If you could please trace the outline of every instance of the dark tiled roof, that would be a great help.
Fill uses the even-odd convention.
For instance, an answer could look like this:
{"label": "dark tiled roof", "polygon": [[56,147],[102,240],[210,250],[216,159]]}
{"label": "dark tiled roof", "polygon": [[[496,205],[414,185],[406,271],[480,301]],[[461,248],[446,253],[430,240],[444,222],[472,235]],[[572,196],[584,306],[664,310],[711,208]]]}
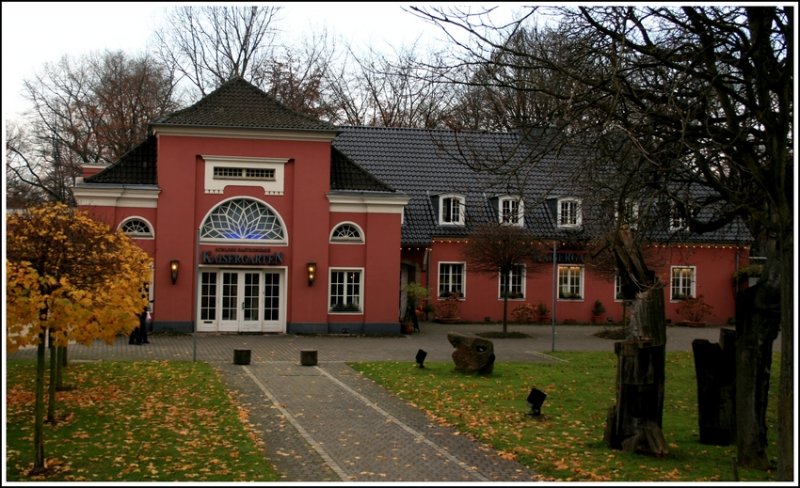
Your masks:
{"label": "dark tiled roof", "polygon": [[157,184],[156,158],[157,150],[157,138],[151,135],[143,142],[122,156],[117,162],[97,173],[86,178],[86,183],[138,184]]}
{"label": "dark tiled roof", "polygon": [[[408,246],[428,246],[434,237],[466,236],[475,226],[497,218],[498,197],[522,193],[525,213],[525,226],[542,239],[584,240],[595,237],[614,215],[601,209],[577,182],[581,180],[581,154],[577,148],[559,144],[550,133],[543,131],[497,133],[375,127],[343,126],[332,144],[358,165],[391,187],[409,195],[410,199],[405,211],[405,223],[402,230],[402,244]],[[669,232],[664,221],[664,229],[652,228],[649,236],[657,241],[688,242],[746,242],[749,236],[741,225],[732,225],[704,235]],[[438,226],[437,196],[450,193],[464,196],[466,206],[466,226]],[[577,197],[583,200],[583,225],[578,229],[559,228],[556,224],[556,202],[559,197]]]}
{"label": "dark tiled roof", "polygon": [[395,190],[373,176],[336,149],[332,147],[331,154],[330,189],[338,191],[358,191],[381,192],[395,192]]}
{"label": "dark tiled roof", "polygon": [[155,121],[154,125],[195,126],[204,127],[264,129],[307,131],[335,131],[336,127],[328,123],[289,109],[261,90],[238,76],[226,82],[214,91],[193,105],[189,107],[165,116]]}

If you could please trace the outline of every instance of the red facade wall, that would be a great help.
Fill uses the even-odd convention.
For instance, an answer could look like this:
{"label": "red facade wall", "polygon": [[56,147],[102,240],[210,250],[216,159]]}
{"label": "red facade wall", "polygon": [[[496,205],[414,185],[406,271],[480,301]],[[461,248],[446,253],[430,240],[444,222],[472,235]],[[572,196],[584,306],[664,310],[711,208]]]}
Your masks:
{"label": "red facade wall", "polygon": [[[142,216],[153,225],[156,238],[152,240],[136,239],[137,243],[154,257],[154,320],[161,324],[190,324],[195,317],[198,268],[204,252],[214,252],[225,244],[196,244],[198,229],[210,211],[222,202],[232,198],[249,197],[267,204],[283,221],[287,235],[287,244],[264,247],[237,243],[230,245],[240,250],[252,249],[262,253],[282,253],[284,260],[279,266],[286,269],[286,326],[305,324],[314,327],[326,324],[361,324],[367,332],[371,324],[396,325],[399,332],[398,308],[400,261],[400,213],[369,213],[365,206],[362,211],[330,213],[329,197],[331,143],[323,141],[288,141],[164,135],[158,135],[158,183],[160,190],[157,209],[102,206],[83,207],[96,218],[115,226],[129,216]],[[204,172],[206,163],[202,155],[215,156],[285,158],[283,195],[266,195],[261,187],[228,185],[222,193],[205,194]],[[363,268],[363,313],[328,313],[329,271],[331,267]],[[342,222],[354,222],[364,231],[366,242],[362,244],[330,244],[331,229]],[[179,260],[180,270],[176,283],[172,283],[169,262]],[[318,267],[314,284],[308,284],[307,264],[312,262]]]}
{"label": "red facade wall", "polygon": [[[288,236],[286,245],[250,246],[262,252],[283,253],[281,268],[286,270],[286,326],[308,326],[304,331],[331,324],[342,329],[361,326],[396,324],[399,332],[401,269],[411,273],[409,279],[428,287],[432,305],[438,305],[439,263],[446,262],[466,263],[465,296],[459,303],[459,316],[466,321],[501,320],[504,302],[499,296],[499,277],[475,272],[463,255],[463,241],[436,239],[430,247],[400,249],[401,235],[400,213],[367,212],[368,206],[351,205],[353,211],[330,211],[329,193],[331,144],[323,141],[292,141],[160,135],[158,143],[158,184],[161,189],[156,208],[84,206],[95,218],[115,227],[130,215],[144,218],[154,226],[155,239],[136,239],[137,243],[154,257],[154,318],[157,323],[191,324],[195,319],[198,267],[203,251],[214,252],[221,244],[197,245],[198,228],[212,209],[230,198],[249,197],[265,203],[282,218]],[[684,319],[678,313],[679,302],[670,300],[670,266],[693,266],[696,270],[696,293],[713,307],[706,322],[724,324],[734,315],[735,300],[732,276],[738,267],[745,265],[746,247],[672,244],[650,248],[646,254],[651,267],[664,284],[667,319],[676,322]],[[582,300],[553,300],[554,268],[549,261],[526,267],[525,298],[509,300],[508,314],[523,303],[545,305],[558,322],[589,323],[595,300],[602,301],[608,318],[618,322],[622,317],[622,303],[616,299],[613,275],[584,264]],[[283,195],[265,195],[263,188],[251,186],[227,186],[223,193],[205,194],[203,155],[278,158],[286,158]],[[363,271],[363,311],[355,313],[329,313],[329,270],[333,268],[356,268]],[[364,243],[330,243],[331,229],[344,222],[353,222],[363,231]],[[180,261],[180,276],[174,285],[171,280],[169,262]],[[316,263],[317,272],[314,284],[308,285],[307,263]],[[233,248],[249,248],[246,244],[234,243]]]}
{"label": "red facade wall", "polygon": [[[734,272],[745,263],[748,248],[716,245],[675,245],[651,247],[646,253],[648,262],[663,284],[667,319],[673,322],[686,320],[678,312],[680,301],[670,300],[671,266],[693,266],[696,270],[696,295],[701,297],[713,308],[704,321],[715,324],[724,324],[734,317],[735,307]],[[427,272],[421,272],[424,253],[408,249],[404,253],[404,262],[415,263],[419,275],[417,281],[428,288],[433,306],[443,303],[443,299],[437,298],[439,283],[439,262],[464,262],[466,266],[465,296],[459,303],[459,314],[462,319],[473,322],[481,322],[485,320],[501,321],[503,311],[503,301],[499,295],[499,276],[471,271],[471,265],[463,256],[463,243],[454,240],[435,241],[430,251],[430,260]],[[555,300],[555,318],[558,323],[590,323],[595,300],[601,300],[606,310],[605,317],[619,322],[622,318],[624,304],[615,298],[615,288],[613,274],[595,269],[589,264],[584,264],[583,298],[579,300]],[[553,313],[554,268],[550,262],[526,266],[525,299],[509,299],[508,308],[509,320],[513,310],[525,302],[535,307],[540,301]]]}

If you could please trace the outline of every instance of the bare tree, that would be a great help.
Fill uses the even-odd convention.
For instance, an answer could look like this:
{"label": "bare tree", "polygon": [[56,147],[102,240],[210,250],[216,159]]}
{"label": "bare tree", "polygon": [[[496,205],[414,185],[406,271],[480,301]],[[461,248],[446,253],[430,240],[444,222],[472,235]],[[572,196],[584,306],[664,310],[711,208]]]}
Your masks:
{"label": "bare tree", "polygon": [[518,268],[527,264],[526,271],[534,271],[539,261],[538,257],[541,251],[540,246],[534,239],[531,232],[521,227],[498,222],[490,222],[479,226],[469,234],[464,253],[469,262],[471,269],[478,272],[500,277],[503,302],[502,333],[507,334],[508,299],[511,293],[511,276],[514,271],[520,272]]}
{"label": "bare tree", "polygon": [[14,130],[15,134],[10,136],[6,148],[8,156],[6,171],[18,182],[36,190],[38,195],[47,200],[72,203],[70,187],[74,185],[85,164],[98,165],[110,164],[144,139],[149,122],[177,108],[173,98],[174,83],[171,71],[147,56],[131,57],[121,52],[104,52],[75,59],[65,56],[55,64],[46,64],[41,72],[25,82],[26,97],[32,102],[32,110],[25,124]]}
{"label": "bare tree", "polygon": [[364,57],[358,57],[353,51],[338,70],[330,72],[328,89],[331,106],[337,109],[338,121],[350,125],[361,125],[394,127],[433,128],[443,126],[443,118],[453,99],[452,87],[426,77],[419,67],[419,62],[424,56],[431,57],[432,53],[421,53],[417,45],[397,49],[392,57],[370,50]]}
{"label": "bare tree", "polygon": [[335,120],[336,109],[326,89],[329,73],[335,66],[336,45],[325,31],[314,33],[311,38],[307,38],[298,46],[293,48],[285,47],[277,49],[268,67],[264,68],[267,73],[261,88],[288,107],[299,112],[331,121]]}
{"label": "bare tree", "polygon": [[462,55],[450,67],[495,63],[497,51],[525,57],[527,69],[551,72],[572,82],[561,91],[535,85],[523,88],[564,103],[561,123],[569,136],[614,134],[625,137],[636,154],[633,167],[652,190],[662,193],[676,204],[694,231],[703,232],[743,219],[755,240],[754,247],[767,255],[767,264],[758,284],[738,297],[737,313],[737,449],[740,466],[767,467],[764,414],[773,340],[780,324],[782,353],[779,404],[779,479],[791,479],[794,456],[792,443],[793,423],[793,281],[789,270],[794,269],[793,242],[793,128],[794,12],[791,6],[661,8],[611,7],[559,9],[558,50],[571,56],[553,56],[553,47],[531,42],[524,51],[511,49],[508,40],[533,19],[534,9],[502,29],[485,28],[473,16],[439,9],[413,9],[426,19],[470,33],[472,41],[459,43]]}
{"label": "bare tree", "polygon": [[204,96],[232,77],[241,76],[260,88],[269,80],[276,33],[276,16],[281,11],[281,6],[265,5],[250,6],[242,5],[220,6],[209,5],[205,6],[180,6],[169,11],[167,24],[156,33],[158,39],[160,56],[163,61],[176,66],[180,74],[196,88],[200,96]]}

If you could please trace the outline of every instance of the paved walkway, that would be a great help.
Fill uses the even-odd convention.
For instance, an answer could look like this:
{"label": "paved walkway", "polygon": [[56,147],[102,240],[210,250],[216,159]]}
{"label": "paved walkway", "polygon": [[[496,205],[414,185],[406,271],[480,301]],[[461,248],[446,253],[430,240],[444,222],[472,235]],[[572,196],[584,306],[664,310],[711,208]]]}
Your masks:
{"label": "paved walkway", "polygon": [[[265,440],[265,455],[274,464],[283,481],[442,482],[536,481],[536,475],[520,464],[502,459],[492,450],[451,429],[434,423],[420,411],[349,368],[346,361],[385,360],[407,361],[413,365],[417,350],[424,349],[428,354],[426,361],[450,361],[453,349],[445,337],[448,331],[467,333],[501,330],[498,324],[447,325],[423,322],[420,333],[395,337],[262,335],[150,335],[150,344],[140,346],[128,345],[126,338],[120,338],[112,345],[97,343],[91,347],[71,346],[69,360],[142,360],[151,359],[194,360],[210,362],[219,370],[226,385],[235,391],[241,404],[250,412],[250,419]],[[613,351],[613,340],[594,337],[600,326],[557,326],[554,334],[550,326],[512,326],[508,330],[530,334],[526,339],[493,339],[497,361],[551,361],[549,354],[555,347],[555,351]],[[717,343],[720,329],[669,327],[667,350],[691,350],[691,341],[701,337]],[[233,364],[233,349],[251,349],[251,364],[245,366]],[[300,366],[300,350],[317,349],[318,365]],[[26,349],[11,355],[10,359],[34,357],[34,350]]]}

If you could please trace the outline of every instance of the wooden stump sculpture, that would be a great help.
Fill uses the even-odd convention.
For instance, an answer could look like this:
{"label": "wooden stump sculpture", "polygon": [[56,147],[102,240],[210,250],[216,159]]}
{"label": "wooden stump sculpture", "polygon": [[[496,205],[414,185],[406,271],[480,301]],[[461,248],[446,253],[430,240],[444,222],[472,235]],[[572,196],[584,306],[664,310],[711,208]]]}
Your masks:
{"label": "wooden stump sculpture", "polygon": [[700,442],[704,444],[717,445],[728,445],[734,442],[736,437],[735,409],[736,363],[736,332],[732,329],[720,329],[720,343],[712,343],[705,339],[696,339],[692,342],[698,393],[698,414]]}
{"label": "wooden stump sculpture", "polygon": [[662,430],[662,418],[665,374],[664,367],[665,345],[654,345],[649,341],[628,340],[615,343],[615,352],[618,358],[616,404],[609,409],[604,438],[609,447],[625,451],[663,456],[667,454],[666,444]]}
{"label": "wooden stump sculpture", "polygon": [[452,357],[457,371],[484,374],[491,374],[493,370],[493,366],[495,358],[493,351],[493,343],[487,339],[472,335],[468,335],[457,333],[448,333],[447,337],[449,342],[456,348],[452,354]]}

